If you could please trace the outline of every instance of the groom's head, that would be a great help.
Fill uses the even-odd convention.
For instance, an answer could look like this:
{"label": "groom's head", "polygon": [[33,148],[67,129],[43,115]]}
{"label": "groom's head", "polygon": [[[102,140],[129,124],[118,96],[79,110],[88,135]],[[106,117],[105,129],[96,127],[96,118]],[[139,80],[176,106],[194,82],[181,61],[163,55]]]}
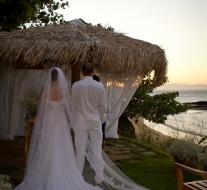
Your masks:
{"label": "groom's head", "polygon": [[88,62],[84,63],[83,62],[82,69],[83,76],[92,76],[94,73],[94,67],[92,63]]}

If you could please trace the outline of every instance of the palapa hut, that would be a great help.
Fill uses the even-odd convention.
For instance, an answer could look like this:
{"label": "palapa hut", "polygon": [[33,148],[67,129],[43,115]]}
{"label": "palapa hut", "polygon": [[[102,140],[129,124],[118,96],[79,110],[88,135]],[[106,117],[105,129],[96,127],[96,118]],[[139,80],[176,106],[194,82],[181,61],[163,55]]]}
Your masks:
{"label": "palapa hut", "polygon": [[122,34],[118,33],[99,27],[69,24],[61,24],[63,25],[48,26],[40,28],[34,28],[9,32],[0,32],[0,137],[4,139],[11,139],[16,135],[21,135],[24,131],[24,120],[26,113],[24,109],[20,109],[19,103],[24,97],[25,90],[34,87],[41,89],[43,85],[48,69],[54,66],[60,67],[66,75],[70,84],[80,78],[80,65],[86,61],[92,61],[96,67],[96,73],[101,77],[101,82],[105,85],[110,112],[107,116],[107,120],[106,137],[118,138],[117,131],[118,123],[118,119],[126,107],[142,79],[145,73],[154,70],[154,76],[159,84],[166,76],[167,62],[164,50],[158,46],[150,43],[128,37]]}

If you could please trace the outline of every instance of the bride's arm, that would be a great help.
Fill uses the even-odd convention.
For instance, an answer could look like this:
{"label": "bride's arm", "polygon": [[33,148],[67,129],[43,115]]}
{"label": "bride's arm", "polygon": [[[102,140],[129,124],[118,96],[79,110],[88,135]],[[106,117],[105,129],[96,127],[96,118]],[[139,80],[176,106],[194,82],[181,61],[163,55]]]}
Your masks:
{"label": "bride's arm", "polygon": [[65,98],[65,106],[67,114],[68,119],[70,123],[70,128],[74,129],[75,119],[75,106],[74,104],[71,95],[72,97],[72,93],[71,88],[67,89],[69,88],[66,89]]}
{"label": "bride's arm", "polygon": [[68,119],[70,124],[70,127],[73,131],[74,127],[74,122],[75,122],[74,118],[74,114],[71,107],[71,103],[67,100],[66,99],[65,106],[66,110]]}

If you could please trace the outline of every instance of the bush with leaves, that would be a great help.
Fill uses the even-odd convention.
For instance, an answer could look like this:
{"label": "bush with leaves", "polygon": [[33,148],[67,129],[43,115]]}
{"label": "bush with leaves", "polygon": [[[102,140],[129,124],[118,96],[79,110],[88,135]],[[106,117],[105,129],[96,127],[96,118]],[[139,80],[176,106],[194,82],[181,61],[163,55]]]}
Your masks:
{"label": "bush with leaves", "polygon": [[199,145],[194,143],[193,140],[189,139],[175,139],[175,140],[170,147],[167,148],[167,152],[173,156],[178,158],[182,160],[188,160],[197,158],[202,149]]}
{"label": "bush with leaves", "polygon": [[40,97],[40,91],[37,89],[32,87],[32,88],[26,91],[24,97],[24,99],[20,101],[20,106],[24,108],[26,108],[27,112],[27,117],[31,118],[36,116],[36,114],[37,110]]}

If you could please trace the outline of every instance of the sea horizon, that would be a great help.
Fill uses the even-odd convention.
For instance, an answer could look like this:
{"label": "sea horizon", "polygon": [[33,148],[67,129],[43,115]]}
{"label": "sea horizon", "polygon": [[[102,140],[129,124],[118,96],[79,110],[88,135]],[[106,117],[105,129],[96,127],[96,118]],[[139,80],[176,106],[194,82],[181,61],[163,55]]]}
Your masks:
{"label": "sea horizon", "polygon": [[[203,101],[207,102],[207,90],[176,90],[179,94],[178,98],[177,96],[176,99],[177,101],[181,103],[187,103]],[[151,95],[159,94],[169,92],[175,92],[175,90],[154,90],[152,94],[151,92]]]}
{"label": "sea horizon", "polygon": [[173,91],[184,90],[207,90],[207,84],[196,84],[192,85],[186,84],[170,83],[166,84],[156,88],[155,91],[160,90],[169,90]]}

